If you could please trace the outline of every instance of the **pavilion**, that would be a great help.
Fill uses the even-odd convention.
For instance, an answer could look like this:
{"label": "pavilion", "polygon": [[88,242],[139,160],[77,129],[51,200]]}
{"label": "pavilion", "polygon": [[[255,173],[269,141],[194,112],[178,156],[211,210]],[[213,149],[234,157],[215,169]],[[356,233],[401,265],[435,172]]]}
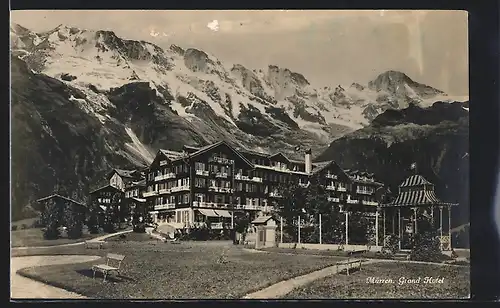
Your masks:
{"label": "pavilion", "polygon": [[[386,221],[389,221],[389,229],[393,234],[397,234],[399,239],[399,249],[407,249],[411,247],[411,236],[418,233],[418,218],[423,216],[428,218],[433,222],[433,226],[437,226],[439,220],[439,226],[441,250],[451,250],[451,207],[459,204],[442,202],[435,194],[434,185],[428,181],[421,175],[416,174],[409,177],[399,185],[399,194],[393,201],[382,205],[384,218],[384,242],[386,235],[387,225]],[[446,228],[447,232],[444,235],[443,222],[445,216],[447,219]]]}

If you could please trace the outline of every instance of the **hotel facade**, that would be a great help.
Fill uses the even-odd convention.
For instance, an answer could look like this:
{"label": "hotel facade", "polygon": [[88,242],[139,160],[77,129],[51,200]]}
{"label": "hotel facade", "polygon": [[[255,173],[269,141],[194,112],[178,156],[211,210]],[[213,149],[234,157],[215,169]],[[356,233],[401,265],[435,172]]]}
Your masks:
{"label": "hotel facade", "polygon": [[371,213],[375,213],[379,205],[377,194],[384,185],[375,181],[372,174],[353,170],[344,170],[333,161],[313,162],[310,149],[304,152],[304,160],[292,160],[282,153],[266,154],[234,148],[223,140],[205,147],[184,146],[182,151],[159,150],[147,173],[142,195],[149,207],[155,222],[169,224],[176,228],[187,228],[208,223],[214,228],[232,228],[234,216],[248,211],[251,218],[270,213],[281,197],[279,187],[291,183],[307,186],[311,177],[316,177],[329,193],[329,199],[333,206]]}

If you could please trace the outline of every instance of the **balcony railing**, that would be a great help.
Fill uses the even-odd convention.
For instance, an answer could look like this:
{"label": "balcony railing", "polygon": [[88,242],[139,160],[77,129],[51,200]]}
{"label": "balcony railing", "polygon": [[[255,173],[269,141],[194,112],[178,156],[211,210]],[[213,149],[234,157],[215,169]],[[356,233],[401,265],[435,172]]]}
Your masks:
{"label": "balcony railing", "polygon": [[349,204],[358,204],[359,202],[359,200],[353,199],[348,199],[347,202]]}
{"label": "balcony railing", "polygon": [[227,175],[229,174],[225,173],[218,172],[217,174],[216,172],[216,177],[221,178],[226,178],[229,176]]}
{"label": "balcony railing", "polygon": [[347,190],[347,188],[345,187],[338,186],[337,189],[337,191],[346,192]]}
{"label": "balcony railing", "polygon": [[308,187],[309,185],[309,183],[300,183],[299,181],[298,185],[302,187]]}
{"label": "balcony railing", "polygon": [[175,178],[176,176],[176,174],[174,173],[168,173],[166,174],[155,176],[154,180],[157,181],[159,181],[167,179]]}
{"label": "balcony railing", "polygon": [[270,192],[269,195],[270,197],[274,197],[278,198],[282,197],[281,194],[280,194],[277,192]]}
{"label": "balcony railing", "polygon": [[336,179],[339,177],[337,175],[331,174],[326,174],[325,177],[329,179]]}
{"label": "balcony railing", "polygon": [[209,171],[207,170],[196,170],[196,175],[208,176],[209,175]]}
{"label": "balcony railing", "polygon": [[333,202],[338,202],[336,203],[340,202],[340,198],[330,197],[328,197],[328,201]]}
{"label": "balcony railing", "polygon": [[327,187],[326,185],[326,190],[328,190],[335,191],[336,189],[336,187],[334,186],[328,185]]}
{"label": "balcony railing", "polygon": [[170,189],[172,193],[173,192],[177,192],[181,191],[188,190],[190,189],[189,185],[185,185],[183,186],[179,186],[173,187]]}
{"label": "balcony railing", "polygon": [[234,189],[230,188],[214,186],[209,186],[209,191],[212,191],[224,193],[233,193],[234,191]]}
{"label": "balcony railing", "polygon": [[248,176],[240,174],[235,174],[234,178],[237,180],[250,180],[250,178]]}
{"label": "balcony railing", "polygon": [[361,194],[370,195],[374,193],[374,191],[369,190],[365,190],[357,189],[356,192],[357,194]]}
{"label": "balcony railing", "polygon": [[234,160],[220,157],[211,157],[209,160],[209,162],[214,162],[224,164],[233,164],[234,162]]}
{"label": "balcony railing", "polygon": [[221,222],[217,222],[219,223],[211,223],[211,229],[223,229],[223,223]]}
{"label": "balcony railing", "polygon": [[363,200],[362,203],[362,204],[372,206],[378,206],[379,204],[378,202],[372,201],[367,201]]}
{"label": "balcony railing", "polygon": [[171,190],[169,189],[160,189],[158,192],[158,194],[169,194]]}
{"label": "balcony railing", "polygon": [[151,191],[147,192],[144,192],[143,195],[145,197],[149,197],[154,196],[158,194],[158,191]]}
{"label": "balcony railing", "polygon": [[175,209],[175,204],[171,203],[165,203],[167,204],[163,204],[155,205],[154,208],[156,210],[173,209]]}

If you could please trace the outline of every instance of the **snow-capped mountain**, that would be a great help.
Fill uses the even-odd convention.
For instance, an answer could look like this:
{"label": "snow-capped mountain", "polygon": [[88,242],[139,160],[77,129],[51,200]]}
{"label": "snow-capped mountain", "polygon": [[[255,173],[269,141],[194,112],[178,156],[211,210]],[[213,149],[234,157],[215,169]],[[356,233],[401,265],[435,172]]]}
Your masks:
{"label": "snow-capped mountain", "polygon": [[150,42],[121,39],[110,31],[90,31],[62,25],[46,33],[34,33],[18,25],[12,25],[11,30],[12,50],[19,54],[34,70],[62,80],[64,74],[72,76],[71,84],[83,89],[93,86],[102,92],[135,81],[148,81],[161,97],[163,88],[168,90],[174,98],[164,98],[177,113],[189,119],[195,117],[181,101],[188,97],[206,102],[217,116],[237,127],[242,110],[256,109],[266,118],[274,119],[273,111],[268,108],[279,109],[302,129],[317,134],[325,139],[331,138],[328,127],[332,125],[355,129],[368,125],[371,119],[388,108],[406,108],[409,102],[415,102],[425,107],[438,100],[445,100],[443,91],[415,82],[403,73],[391,71],[385,72],[365,86],[355,83],[348,87],[344,86],[314,88],[303,75],[272,65],[265,69],[253,70],[237,64],[227,67],[215,57],[197,49],[184,49],[174,45],[165,50]]}
{"label": "snow-capped mountain", "polygon": [[[369,125],[371,120],[388,108],[402,109],[412,103],[427,107],[436,101],[452,100],[439,90],[413,81],[403,73],[391,71],[383,73],[366,85],[354,83],[349,86],[320,87],[313,85],[301,74],[273,65],[258,69],[247,68],[240,64],[223,63],[214,56],[194,48],[184,48],[172,45],[166,49],[148,42],[120,38],[112,31],[91,31],[62,25],[43,33],[36,33],[14,23],[10,28],[12,61],[13,120],[26,125],[17,126],[23,136],[32,138],[36,144],[43,138],[53,139],[57,147],[50,143],[37,150],[49,153],[61,150],[68,137],[58,136],[58,128],[68,125],[79,138],[86,138],[80,129],[84,127],[100,134],[88,147],[89,154],[99,142],[105,162],[93,167],[104,170],[112,165],[130,163],[136,165],[149,163],[159,148],[178,150],[185,144],[198,146],[224,139],[238,146],[260,151],[281,151],[295,157],[303,155],[293,150],[298,146],[311,147],[315,154],[322,152],[332,140],[352,131]],[[79,114],[79,126],[71,122],[75,118],[59,119],[51,124],[48,105],[54,108],[68,108]],[[68,157],[68,166],[52,168],[74,169],[80,183],[86,182],[78,169]],[[102,156],[75,154],[86,156],[78,163],[86,164]],[[40,128],[41,137],[28,134]],[[48,156],[40,161],[50,165]]]}

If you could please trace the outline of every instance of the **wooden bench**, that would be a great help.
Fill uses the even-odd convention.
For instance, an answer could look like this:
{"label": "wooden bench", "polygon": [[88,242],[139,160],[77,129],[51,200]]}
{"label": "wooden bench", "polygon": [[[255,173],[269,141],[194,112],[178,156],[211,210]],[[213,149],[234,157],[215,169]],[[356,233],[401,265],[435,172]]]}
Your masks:
{"label": "wooden bench", "polygon": [[346,272],[348,276],[349,274],[349,270],[350,270],[357,267],[360,269],[361,269],[362,260],[360,259],[347,259],[349,260],[340,261],[336,263],[337,271],[338,274],[339,272],[339,267],[342,266],[346,266]]}
{"label": "wooden bench", "polygon": [[93,248],[102,249],[105,243],[105,241],[95,241],[89,240],[91,241],[85,241],[85,245],[86,249],[91,249]]}
{"label": "wooden bench", "polygon": [[[106,264],[101,264],[95,265],[92,267],[93,273],[93,279],[95,279],[95,275],[96,271],[102,272],[104,276],[103,282],[104,281],[105,281],[107,276],[110,272],[114,272],[119,273],[120,267],[125,256],[123,255],[108,253],[106,256]],[[114,262],[114,267],[113,265]]]}

